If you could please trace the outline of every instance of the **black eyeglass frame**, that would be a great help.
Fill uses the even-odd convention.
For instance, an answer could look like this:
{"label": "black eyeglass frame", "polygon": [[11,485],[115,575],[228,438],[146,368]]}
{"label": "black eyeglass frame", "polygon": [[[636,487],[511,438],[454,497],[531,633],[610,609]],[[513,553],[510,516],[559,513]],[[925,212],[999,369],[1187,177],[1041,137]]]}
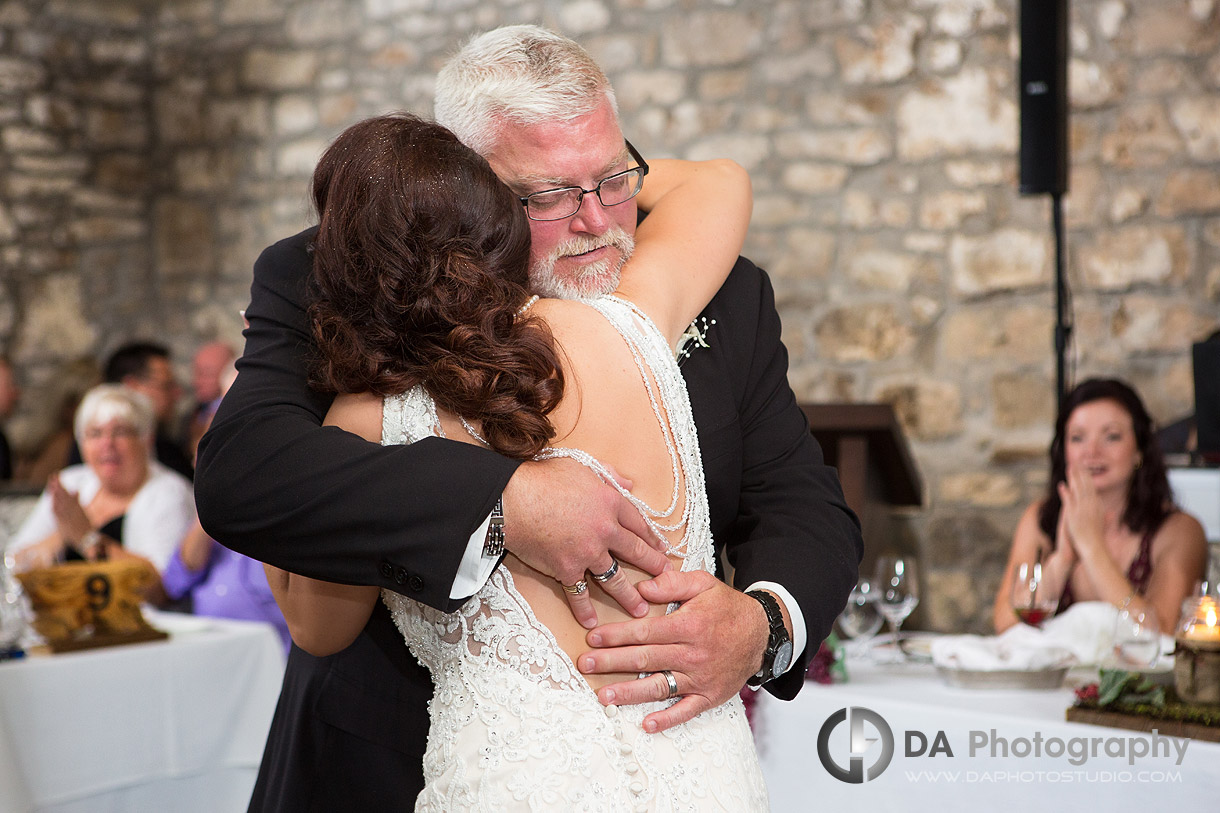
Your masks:
{"label": "black eyeglass frame", "polygon": [[[518,198],[526,210],[527,218],[539,222],[552,222],[573,217],[579,212],[586,194],[595,194],[602,205],[607,207],[620,205],[636,197],[642,188],[643,180],[649,171],[648,164],[630,142],[624,140],[630,156],[639,165],[608,176],[600,180],[593,189],[585,189],[578,186],[564,187],[542,190]],[[535,217],[530,214],[529,201],[534,196],[579,190],[580,195],[572,212],[559,217],[546,218]],[[601,189],[604,184],[636,171],[640,173],[635,189],[630,196],[616,203],[608,204],[602,199]]]}

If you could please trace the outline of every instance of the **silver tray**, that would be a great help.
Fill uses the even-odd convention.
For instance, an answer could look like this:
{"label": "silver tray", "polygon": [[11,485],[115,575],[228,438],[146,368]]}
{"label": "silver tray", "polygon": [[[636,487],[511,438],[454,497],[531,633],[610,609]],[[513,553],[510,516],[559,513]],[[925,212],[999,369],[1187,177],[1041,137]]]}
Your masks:
{"label": "silver tray", "polygon": [[937,666],[937,671],[943,681],[951,687],[970,689],[991,689],[1048,690],[1061,688],[1070,667],[1066,666],[1037,670],[976,670],[960,669]]}

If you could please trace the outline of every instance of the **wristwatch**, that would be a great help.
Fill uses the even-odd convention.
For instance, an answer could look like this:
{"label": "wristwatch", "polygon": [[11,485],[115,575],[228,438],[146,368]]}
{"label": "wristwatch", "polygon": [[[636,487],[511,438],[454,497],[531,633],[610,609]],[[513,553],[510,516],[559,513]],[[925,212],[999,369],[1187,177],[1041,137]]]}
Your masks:
{"label": "wristwatch", "polygon": [[496,502],[491,514],[483,548],[483,556],[488,557],[498,557],[504,554],[504,526],[503,501],[501,496]]}
{"label": "wristwatch", "polygon": [[746,681],[748,685],[756,687],[761,686],[785,673],[791,663],[793,652],[793,643],[784,624],[781,610],[778,603],[771,594],[760,590],[755,590],[744,593],[761,603],[768,617],[769,633],[767,647],[763,655],[762,668]]}

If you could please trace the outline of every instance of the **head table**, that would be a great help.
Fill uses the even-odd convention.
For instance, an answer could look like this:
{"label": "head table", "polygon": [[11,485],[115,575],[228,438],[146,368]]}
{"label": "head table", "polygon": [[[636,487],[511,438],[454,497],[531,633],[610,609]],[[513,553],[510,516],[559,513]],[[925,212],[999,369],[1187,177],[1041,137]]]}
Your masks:
{"label": "head table", "polygon": [[[1073,689],[1033,690],[962,689],[945,685],[931,664],[882,665],[857,655],[848,660],[849,681],[828,686],[808,683],[791,703],[759,693],[753,723],[774,812],[813,810],[908,811],[984,810],[991,811],[1099,810],[1157,810],[1169,803],[1177,811],[1214,810],[1220,796],[1220,744],[1065,721],[1065,711],[1074,699]],[[858,725],[857,754],[862,782],[842,781],[832,776],[819,753],[819,732],[829,731],[823,751],[836,770],[851,770],[852,724]],[[885,743],[876,719],[890,730],[893,751],[889,765],[869,779],[868,770],[878,765]],[[826,722],[839,712],[839,722]]]}
{"label": "head table", "polygon": [[50,655],[34,655],[0,664],[0,812],[53,811],[60,813],[160,811],[211,813],[245,811],[282,681],[284,658],[279,635],[267,624],[148,612],[148,621],[170,634],[169,640]]}

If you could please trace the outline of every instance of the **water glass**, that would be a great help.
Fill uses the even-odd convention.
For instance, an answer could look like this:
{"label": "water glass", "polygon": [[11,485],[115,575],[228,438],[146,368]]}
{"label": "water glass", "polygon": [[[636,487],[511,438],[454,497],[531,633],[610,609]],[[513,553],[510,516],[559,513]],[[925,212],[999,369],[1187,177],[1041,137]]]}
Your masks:
{"label": "water glass", "polygon": [[1114,638],[1114,654],[1117,667],[1134,671],[1147,669],[1155,665],[1159,659],[1161,651],[1161,632],[1159,622],[1154,611],[1149,607],[1128,607],[1120,610],[1116,619]]}
{"label": "water glass", "polygon": [[866,577],[861,577],[849,595],[847,603],[838,620],[839,631],[845,639],[863,645],[879,631],[883,622],[883,617],[878,607],[877,592],[872,581]]}
{"label": "water glass", "polygon": [[891,662],[897,663],[905,660],[906,654],[899,641],[900,626],[919,604],[919,593],[917,573],[914,559],[907,557],[883,556],[878,559],[876,581],[878,600],[878,608],[889,623],[896,654]]}

